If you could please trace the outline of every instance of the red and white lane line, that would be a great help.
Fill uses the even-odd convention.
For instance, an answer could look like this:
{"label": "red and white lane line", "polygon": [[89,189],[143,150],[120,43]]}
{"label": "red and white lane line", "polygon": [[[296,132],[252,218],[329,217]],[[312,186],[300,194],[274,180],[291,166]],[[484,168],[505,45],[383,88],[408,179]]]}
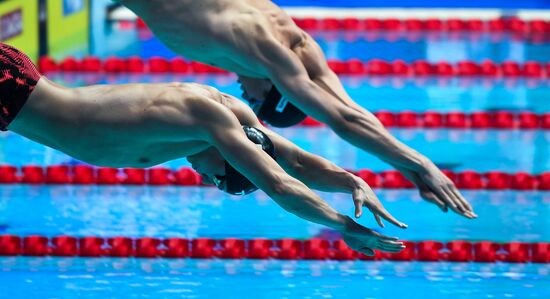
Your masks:
{"label": "red and white lane line", "polygon": [[460,240],[444,243],[430,240],[417,242],[405,241],[406,249],[398,253],[385,253],[377,251],[374,256],[367,256],[350,249],[343,240],[330,241],[322,239],[311,239],[307,240],[287,239],[272,240],[266,239],[251,239],[247,240],[232,238],[218,240],[207,238],[190,239],[176,238],[163,239],[146,237],[142,238],[118,237],[106,238],[91,236],[82,237],[60,236],[50,238],[36,235],[23,237],[12,235],[0,235],[0,256],[44,256],[89,257],[189,258],[210,259],[214,258],[231,259],[271,259],[294,260],[377,260],[406,261],[427,261],[478,262],[493,263],[499,261],[517,263],[550,263],[550,243],[544,242],[531,243],[519,242],[498,243],[490,241],[471,242]]}
{"label": "red and white lane line", "polygon": [[[83,165],[72,166],[64,165],[53,165],[45,167],[33,165],[19,167],[7,165],[0,165],[0,184],[60,184],[83,185],[138,185],[161,186],[204,186],[200,175],[190,168],[185,167],[175,170],[162,167],[155,167],[147,169],[129,168],[120,169],[116,168],[94,167]],[[539,174],[531,174],[523,172],[513,173],[507,173],[499,171],[494,171],[482,173],[474,171],[468,171],[456,172],[446,170],[442,171],[461,189],[472,190],[518,190],[522,191],[543,190],[550,190],[550,171]],[[404,189],[415,187],[402,174],[394,170],[385,171],[378,173],[365,169],[349,171],[357,175],[374,188]]]}

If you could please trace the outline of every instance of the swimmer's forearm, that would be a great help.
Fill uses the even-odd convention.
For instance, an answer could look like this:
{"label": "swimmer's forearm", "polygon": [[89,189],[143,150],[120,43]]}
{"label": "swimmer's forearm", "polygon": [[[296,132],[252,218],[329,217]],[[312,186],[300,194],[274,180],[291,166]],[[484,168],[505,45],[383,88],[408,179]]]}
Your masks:
{"label": "swimmer's forearm", "polygon": [[347,171],[337,166],[324,158],[314,155],[304,151],[300,151],[297,155],[295,166],[292,169],[291,174],[309,187],[316,190],[328,192],[336,192],[351,193],[359,187],[359,178]]}
{"label": "swimmer's forearm", "polygon": [[340,231],[344,230],[349,219],[347,216],[340,214],[313,192],[305,187],[301,182],[300,182],[291,178],[286,182],[284,184],[282,190],[275,192],[265,192],[273,199],[285,210],[303,219],[329,227]]}
{"label": "swimmer's forearm", "polygon": [[242,173],[254,184],[272,198],[284,209],[304,219],[339,230],[344,229],[348,219],[346,216],[340,214],[326,203],[319,196],[309,189],[303,183],[287,174],[274,160],[261,149],[247,139],[235,116],[223,110],[215,111],[216,105],[204,113],[204,119],[212,119],[217,117],[217,122],[207,122],[208,129],[208,139],[220,152],[226,161]]}
{"label": "swimmer's forearm", "polygon": [[350,108],[353,121],[345,121],[343,125],[344,129],[338,131],[339,135],[354,145],[375,155],[382,160],[391,164],[398,165],[412,169],[422,169],[426,163],[427,158],[421,154],[404,144],[391,135],[373,114],[362,108]]}
{"label": "swimmer's forearm", "polygon": [[356,146],[373,154],[387,162],[414,169],[420,169],[424,167],[427,158],[400,142],[389,133],[374,115],[356,104],[346,103],[335,94],[326,91],[306,76],[298,75],[291,77],[274,73],[272,79],[285,95],[301,103],[308,113],[313,117],[328,124],[339,136]]}
{"label": "swimmer's forearm", "polygon": [[270,130],[258,124],[270,137],[274,143],[278,153],[277,161],[290,175],[302,182],[310,188],[321,191],[332,192],[352,193],[364,184],[361,179],[349,172],[339,167],[330,161],[322,157],[310,153],[302,149]]}
{"label": "swimmer's forearm", "polygon": [[[294,81],[298,86],[294,85],[289,91],[294,98],[301,98],[304,103],[313,103],[318,102],[319,104],[311,109],[312,116],[326,123],[341,137],[352,144],[375,155],[386,162],[403,166],[408,168],[419,169],[424,165],[426,158],[420,154],[399,141],[391,135],[374,115],[365,109],[354,103],[345,102],[336,95],[329,93],[308,78]],[[324,99],[320,103],[318,99]]]}

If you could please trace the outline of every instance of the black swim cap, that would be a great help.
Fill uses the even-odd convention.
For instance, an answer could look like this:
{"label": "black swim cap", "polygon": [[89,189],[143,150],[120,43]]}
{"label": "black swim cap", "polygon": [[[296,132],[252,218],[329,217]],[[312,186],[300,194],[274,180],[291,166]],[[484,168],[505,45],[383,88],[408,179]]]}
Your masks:
{"label": "black swim cap", "polygon": [[307,115],[281,95],[281,94],[274,85],[268,93],[264,102],[262,103],[260,108],[255,111],[259,119],[274,127],[289,127],[297,124],[304,120]]}
{"label": "black swim cap", "polygon": [[[217,175],[212,178],[217,187],[221,190],[234,195],[245,195],[256,191],[258,188],[243,175],[234,168],[226,161],[225,164],[225,176],[221,176]],[[275,149],[273,143],[267,135],[258,129],[247,126],[243,126],[243,129],[249,140],[256,144],[260,145],[264,151],[274,159],[275,159]]]}

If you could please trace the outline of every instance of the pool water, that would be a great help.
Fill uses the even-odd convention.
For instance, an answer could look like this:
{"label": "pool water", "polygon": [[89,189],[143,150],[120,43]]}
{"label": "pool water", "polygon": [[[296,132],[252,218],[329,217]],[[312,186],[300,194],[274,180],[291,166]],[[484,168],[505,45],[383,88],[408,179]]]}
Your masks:
{"label": "pool water", "polygon": [[[547,62],[550,49],[550,37],[546,34],[534,34],[526,36],[508,33],[488,32],[418,32],[378,31],[359,32],[349,31],[314,31],[310,34],[318,42],[328,59],[338,59],[345,60],[353,58],[358,58],[363,60],[376,59],[392,60],[400,59],[408,62],[421,59],[433,62],[446,61],[453,63],[462,60],[472,60],[478,62],[488,59],[498,62],[509,60],[520,62],[529,60]],[[121,30],[116,23],[99,32],[95,32],[92,52],[101,57],[107,57],[116,53],[120,56],[137,56],[148,58],[153,56],[174,57],[174,53],[167,48],[147,30]]]}
{"label": "pool water", "polygon": [[[2,257],[0,261],[0,298],[340,298],[344,297],[359,298],[550,298],[550,264],[379,262],[356,261],[352,262],[320,261],[151,259]],[[208,187],[58,186],[1,185],[0,190],[0,234],[57,236],[63,234],[74,236],[98,236],[214,238],[338,238],[335,232],[288,214],[261,192],[244,197],[231,197]],[[480,219],[468,220],[451,213],[443,214],[434,206],[423,201],[414,190],[380,190],[375,191],[390,213],[410,226],[406,231],[389,226],[378,231],[407,240],[470,240],[544,242],[550,241],[550,192],[488,191],[463,191],[464,196],[472,202]],[[412,78],[342,77],[342,81],[352,98],[368,110],[464,112],[504,110],[543,113],[550,111],[550,84],[547,80],[456,78]],[[363,34],[315,32],[314,36],[330,59],[371,58],[439,61],[444,59],[453,62],[466,59],[477,61],[489,59],[499,62],[510,59],[520,62],[531,60],[546,61],[550,52],[550,44],[546,38],[518,38],[511,35],[420,33],[414,36],[386,32]],[[550,132],[541,130],[491,130],[391,129],[396,137],[429,157],[440,167],[457,171],[471,169],[481,172],[496,170],[510,172],[523,171],[536,174],[550,170]],[[324,157],[347,169],[389,170],[388,165],[346,143],[326,128],[294,128],[276,131],[305,149]],[[100,35],[94,35],[91,54],[100,56],[175,56],[146,31],[121,30],[115,24]],[[55,81],[73,87],[89,84],[186,81],[210,85],[239,97],[240,91],[233,75],[215,76],[58,74],[48,75]],[[44,166],[62,164],[74,165],[80,162],[9,132],[0,134],[0,163],[19,166],[33,164]],[[350,195],[320,193],[323,199],[343,213],[352,214],[353,207]],[[174,169],[189,165],[183,158],[163,165]],[[375,228],[376,224],[366,211],[359,223]]]}
{"label": "pool water", "polygon": [[[322,226],[308,222],[286,212],[261,192],[244,197],[225,195],[210,187],[157,187],[121,186],[105,187],[91,186],[87,187],[71,186],[4,186],[0,192],[0,223],[4,224],[5,233],[25,236],[36,234],[52,237],[57,235],[114,237],[120,235],[136,237],[153,237],[167,238],[172,237],[195,238],[203,237],[219,239],[232,237],[244,239],[261,238],[276,239],[285,238],[308,239],[314,237],[332,237],[337,234]],[[387,227],[381,230],[367,210],[358,222],[386,234],[397,236],[406,240],[428,240],[449,241],[461,239],[475,241],[488,240],[502,242],[515,241],[538,242],[550,239],[550,192],[465,191],[464,196],[471,201],[480,219],[470,220],[452,213],[441,213],[437,207],[423,201],[414,190],[376,190],[378,195],[388,210],[397,218],[410,225],[408,229],[403,230],[386,223]],[[353,203],[350,195],[321,193],[322,198],[338,210],[349,215],[353,215]],[[20,216],[25,210],[25,218]]]}
{"label": "pool water", "polygon": [[74,298],[77,293],[79,298],[262,298],[268,299],[295,298],[422,298],[437,299],[448,295],[457,298],[549,298],[550,265],[537,265],[444,263],[336,262],[306,262],[235,260],[155,260],[133,259],[89,259],[13,258],[0,260],[0,294],[12,299],[27,298],[26,294],[31,293],[34,298]]}

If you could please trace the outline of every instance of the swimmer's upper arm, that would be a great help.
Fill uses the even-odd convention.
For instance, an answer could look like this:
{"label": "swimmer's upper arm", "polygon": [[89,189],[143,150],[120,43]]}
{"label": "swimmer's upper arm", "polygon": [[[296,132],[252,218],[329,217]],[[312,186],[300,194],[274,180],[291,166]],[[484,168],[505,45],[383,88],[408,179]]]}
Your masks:
{"label": "swimmer's upper arm", "polygon": [[291,99],[292,103],[296,105],[307,114],[323,122],[330,124],[332,120],[338,117],[341,101],[335,100],[333,95],[322,88],[314,82],[310,78],[307,70],[300,58],[290,49],[282,45],[276,40],[272,38],[267,38],[257,45],[260,53],[257,58],[269,76],[270,80],[272,81],[282,94]]}
{"label": "swimmer's upper arm", "polygon": [[204,139],[219,150],[223,157],[227,161],[237,170],[274,200],[284,209],[302,218],[340,230],[344,228],[348,218],[338,213],[309,189],[301,182],[287,174],[274,160],[257,145],[250,141],[245,134],[237,117],[221,104],[215,103],[204,116],[210,117],[203,124],[207,134]]}
{"label": "swimmer's upper arm", "polygon": [[283,77],[300,78],[304,79],[309,77],[307,70],[297,55],[288,48],[284,46],[274,38],[268,36],[258,41],[257,46],[257,53],[256,58],[261,65],[265,68],[269,75],[284,79]]}
{"label": "swimmer's upper arm", "polygon": [[258,122],[255,126],[257,128],[264,132],[270,139],[274,145],[277,161],[280,166],[288,173],[294,177],[300,179],[301,167],[302,167],[301,158],[307,155],[312,155],[305,151],[290,141],[276,133],[265,127]]}
{"label": "swimmer's upper arm", "polygon": [[223,94],[230,102],[232,112],[235,114],[241,124],[250,126],[259,129],[266,134],[270,138],[274,145],[277,158],[277,163],[287,172],[294,177],[298,169],[301,166],[299,158],[305,154],[309,154],[288,140],[262,125],[250,107],[241,101],[227,94]]}
{"label": "swimmer's upper arm", "polygon": [[278,164],[266,153],[258,146],[249,140],[243,130],[240,123],[235,115],[219,103],[215,103],[214,107],[220,105],[213,110],[211,115],[204,115],[208,121],[203,124],[206,131],[205,139],[213,146],[219,150],[225,160],[229,162],[232,166],[240,172],[259,188],[263,190],[269,195],[274,197],[280,194],[284,188],[285,182],[290,178]]}

